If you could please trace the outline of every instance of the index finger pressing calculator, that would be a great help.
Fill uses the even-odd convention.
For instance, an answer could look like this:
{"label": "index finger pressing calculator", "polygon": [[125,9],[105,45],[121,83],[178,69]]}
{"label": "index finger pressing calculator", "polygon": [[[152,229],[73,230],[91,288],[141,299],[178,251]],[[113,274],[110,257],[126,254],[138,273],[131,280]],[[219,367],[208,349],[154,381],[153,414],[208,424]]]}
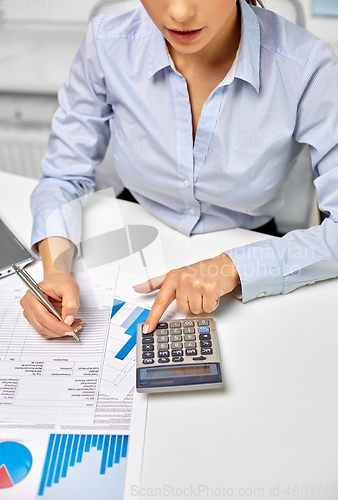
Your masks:
{"label": "index finger pressing calculator", "polygon": [[137,325],[137,353],[136,388],[138,392],[162,392],[192,390],[222,387],[222,380],[219,351],[215,324],[212,318],[200,318],[195,320],[191,319],[157,323],[156,331],[146,334],[142,334],[143,322]]}

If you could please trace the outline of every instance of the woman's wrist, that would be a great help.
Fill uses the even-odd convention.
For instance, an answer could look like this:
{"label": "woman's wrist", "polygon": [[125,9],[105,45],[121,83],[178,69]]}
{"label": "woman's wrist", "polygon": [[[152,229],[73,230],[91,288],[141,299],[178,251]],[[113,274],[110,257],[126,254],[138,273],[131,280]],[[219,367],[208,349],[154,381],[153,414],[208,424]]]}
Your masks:
{"label": "woman's wrist", "polygon": [[237,285],[241,284],[240,277],[235,264],[231,258],[225,253],[223,252],[221,255],[222,259],[226,261],[226,263],[223,263],[222,268],[222,272],[224,272],[224,267],[226,267],[228,275],[229,276],[233,278],[234,282],[234,287],[232,288],[236,288]]}
{"label": "woman's wrist", "polygon": [[61,237],[51,237],[40,241],[38,244],[39,251],[43,265],[44,275],[57,274],[66,272],[71,273],[72,262],[75,251],[75,246],[71,241]]}

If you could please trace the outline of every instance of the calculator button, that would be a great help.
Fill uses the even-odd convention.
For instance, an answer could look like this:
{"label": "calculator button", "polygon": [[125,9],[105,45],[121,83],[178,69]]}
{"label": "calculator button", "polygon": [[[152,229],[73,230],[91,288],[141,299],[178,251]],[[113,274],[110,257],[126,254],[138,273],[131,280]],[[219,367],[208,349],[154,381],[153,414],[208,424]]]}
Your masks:
{"label": "calculator button", "polygon": [[147,358],[149,359],[143,359],[143,364],[150,364],[154,363],[154,359]]}
{"label": "calculator button", "polygon": [[203,348],[202,346],[201,350],[201,354],[208,355],[214,354],[213,353],[213,351],[211,347],[205,347]]}
{"label": "calculator button", "polygon": [[198,320],[197,323],[198,326],[204,326],[209,325],[209,320],[204,319],[202,320]]}
{"label": "calculator button", "polygon": [[189,341],[196,340],[196,335],[192,334],[186,334],[188,335],[184,335],[184,339],[185,341]]}
{"label": "calculator button", "polygon": [[168,363],[170,361],[169,357],[163,357],[158,359],[158,363]]}
{"label": "calculator button", "polygon": [[172,335],[176,334],[181,335],[182,333],[182,329],[180,328],[174,328],[170,330],[170,334]]}
{"label": "calculator button", "polygon": [[171,341],[174,342],[178,342],[182,341],[182,336],[180,335],[172,335],[170,338]]}
{"label": "calculator button", "polygon": [[197,349],[194,349],[190,348],[185,350],[185,354],[188,356],[195,355],[197,355]]}
{"label": "calculator button", "polygon": [[205,333],[203,334],[199,334],[199,340],[207,340],[211,339],[211,334],[209,333]]}
{"label": "calculator button", "polygon": [[194,334],[195,332],[195,328],[189,327],[188,328],[184,328],[183,331],[184,334]]}
{"label": "calculator button", "polygon": [[157,336],[166,335],[168,335],[168,331],[167,329],[163,329],[161,330],[157,330],[155,331]]}
{"label": "calculator button", "polygon": [[144,333],[142,330],[142,337],[146,337],[145,338],[149,337],[153,335],[152,333]]}
{"label": "calculator button", "polygon": [[204,356],[201,356],[192,358],[194,360],[198,361],[202,361],[208,359]]}
{"label": "calculator button", "polygon": [[169,355],[169,350],[161,350],[157,352],[158,356],[159,357],[168,357]]}
{"label": "calculator button", "polygon": [[194,327],[195,323],[194,325],[194,321],[188,320],[187,320],[183,322],[183,327]]}
{"label": "calculator button", "polygon": [[157,349],[162,350],[167,350],[169,348],[169,344],[167,343],[158,343],[157,345]]}
{"label": "calculator button", "polygon": [[201,340],[200,342],[200,346],[203,347],[211,347],[212,345],[211,340]]}
{"label": "calculator button", "polygon": [[170,328],[180,328],[181,326],[181,322],[172,322],[169,324]]}
{"label": "calculator button", "polygon": [[171,349],[182,349],[183,345],[183,343],[181,342],[172,342],[171,345]]}
{"label": "calculator button", "polygon": [[157,342],[168,342],[169,338],[167,337],[169,336],[161,335],[157,337]]}
{"label": "calculator button", "polygon": [[143,344],[142,347],[142,351],[153,351],[154,349],[154,345],[152,344]]}
{"label": "calculator button", "polygon": [[208,326],[199,326],[198,328],[198,332],[201,333],[209,333],[210,331],[210,327]]}
{"label": "calculator button", "polygon": [[157,329],[167,329],[168,327],[168,323],[164,322],[161,322],[157,324]]}
{"label": "calculator button", "polygon": [[181,349],[173,349],[172,351],[172,355],[173,357],[176,356],[183,356],[183,350]]}
{"label": "calculator button", "polygon": [[173,357],[172,360],[174,362],[180,362],[184,361],[184,358],[180,356],[176,357]]}
{"label": "calculator button", "polygon": [[142,340],[142,344],[150,344],[154,342],[154,338],[151,336],[147,336],[149,337],[143,337]]}
{"label": "calculator button", "polygon": [[187,341],[189,342],[185,342],[184,347],[187,348],[195,348],[196,346],[196,342],[192,341]]}
{"label": "calculator button", "polygon": [[142,353],[142,358],[145,359],[150,358],[154,358],[154,352],[152,351],[147,351]]}

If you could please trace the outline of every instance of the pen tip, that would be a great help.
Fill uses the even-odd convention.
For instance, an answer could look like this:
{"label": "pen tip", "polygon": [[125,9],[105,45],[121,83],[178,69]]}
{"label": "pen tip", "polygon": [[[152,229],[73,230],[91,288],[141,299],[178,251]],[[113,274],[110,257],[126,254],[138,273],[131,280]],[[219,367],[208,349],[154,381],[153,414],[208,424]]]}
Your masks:
{"label": "pen tip", "polygon": [[73,332],[73,336],[77,341],[81,342],[80,338],[74,333]]}

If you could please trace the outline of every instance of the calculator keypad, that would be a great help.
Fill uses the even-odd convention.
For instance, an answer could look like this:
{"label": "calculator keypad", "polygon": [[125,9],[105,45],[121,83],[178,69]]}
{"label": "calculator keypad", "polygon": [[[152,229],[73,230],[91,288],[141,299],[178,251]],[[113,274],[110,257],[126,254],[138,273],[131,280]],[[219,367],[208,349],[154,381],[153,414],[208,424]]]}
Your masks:
{"label": "calculator keypad", "polygon": [[152,364],[155,360],[159,363],[164,364],[171,361],[175,363],[182,363],[187,357],[190,361],[201,361],[207,360],[209,356],[213,354],[212,343],[212,339],[210,331],[210,324],[209,320],[203,319],[191,320],[167,322],[158,323],[156,330],[151,334],[142,334],[142,360],[143,364]]}

